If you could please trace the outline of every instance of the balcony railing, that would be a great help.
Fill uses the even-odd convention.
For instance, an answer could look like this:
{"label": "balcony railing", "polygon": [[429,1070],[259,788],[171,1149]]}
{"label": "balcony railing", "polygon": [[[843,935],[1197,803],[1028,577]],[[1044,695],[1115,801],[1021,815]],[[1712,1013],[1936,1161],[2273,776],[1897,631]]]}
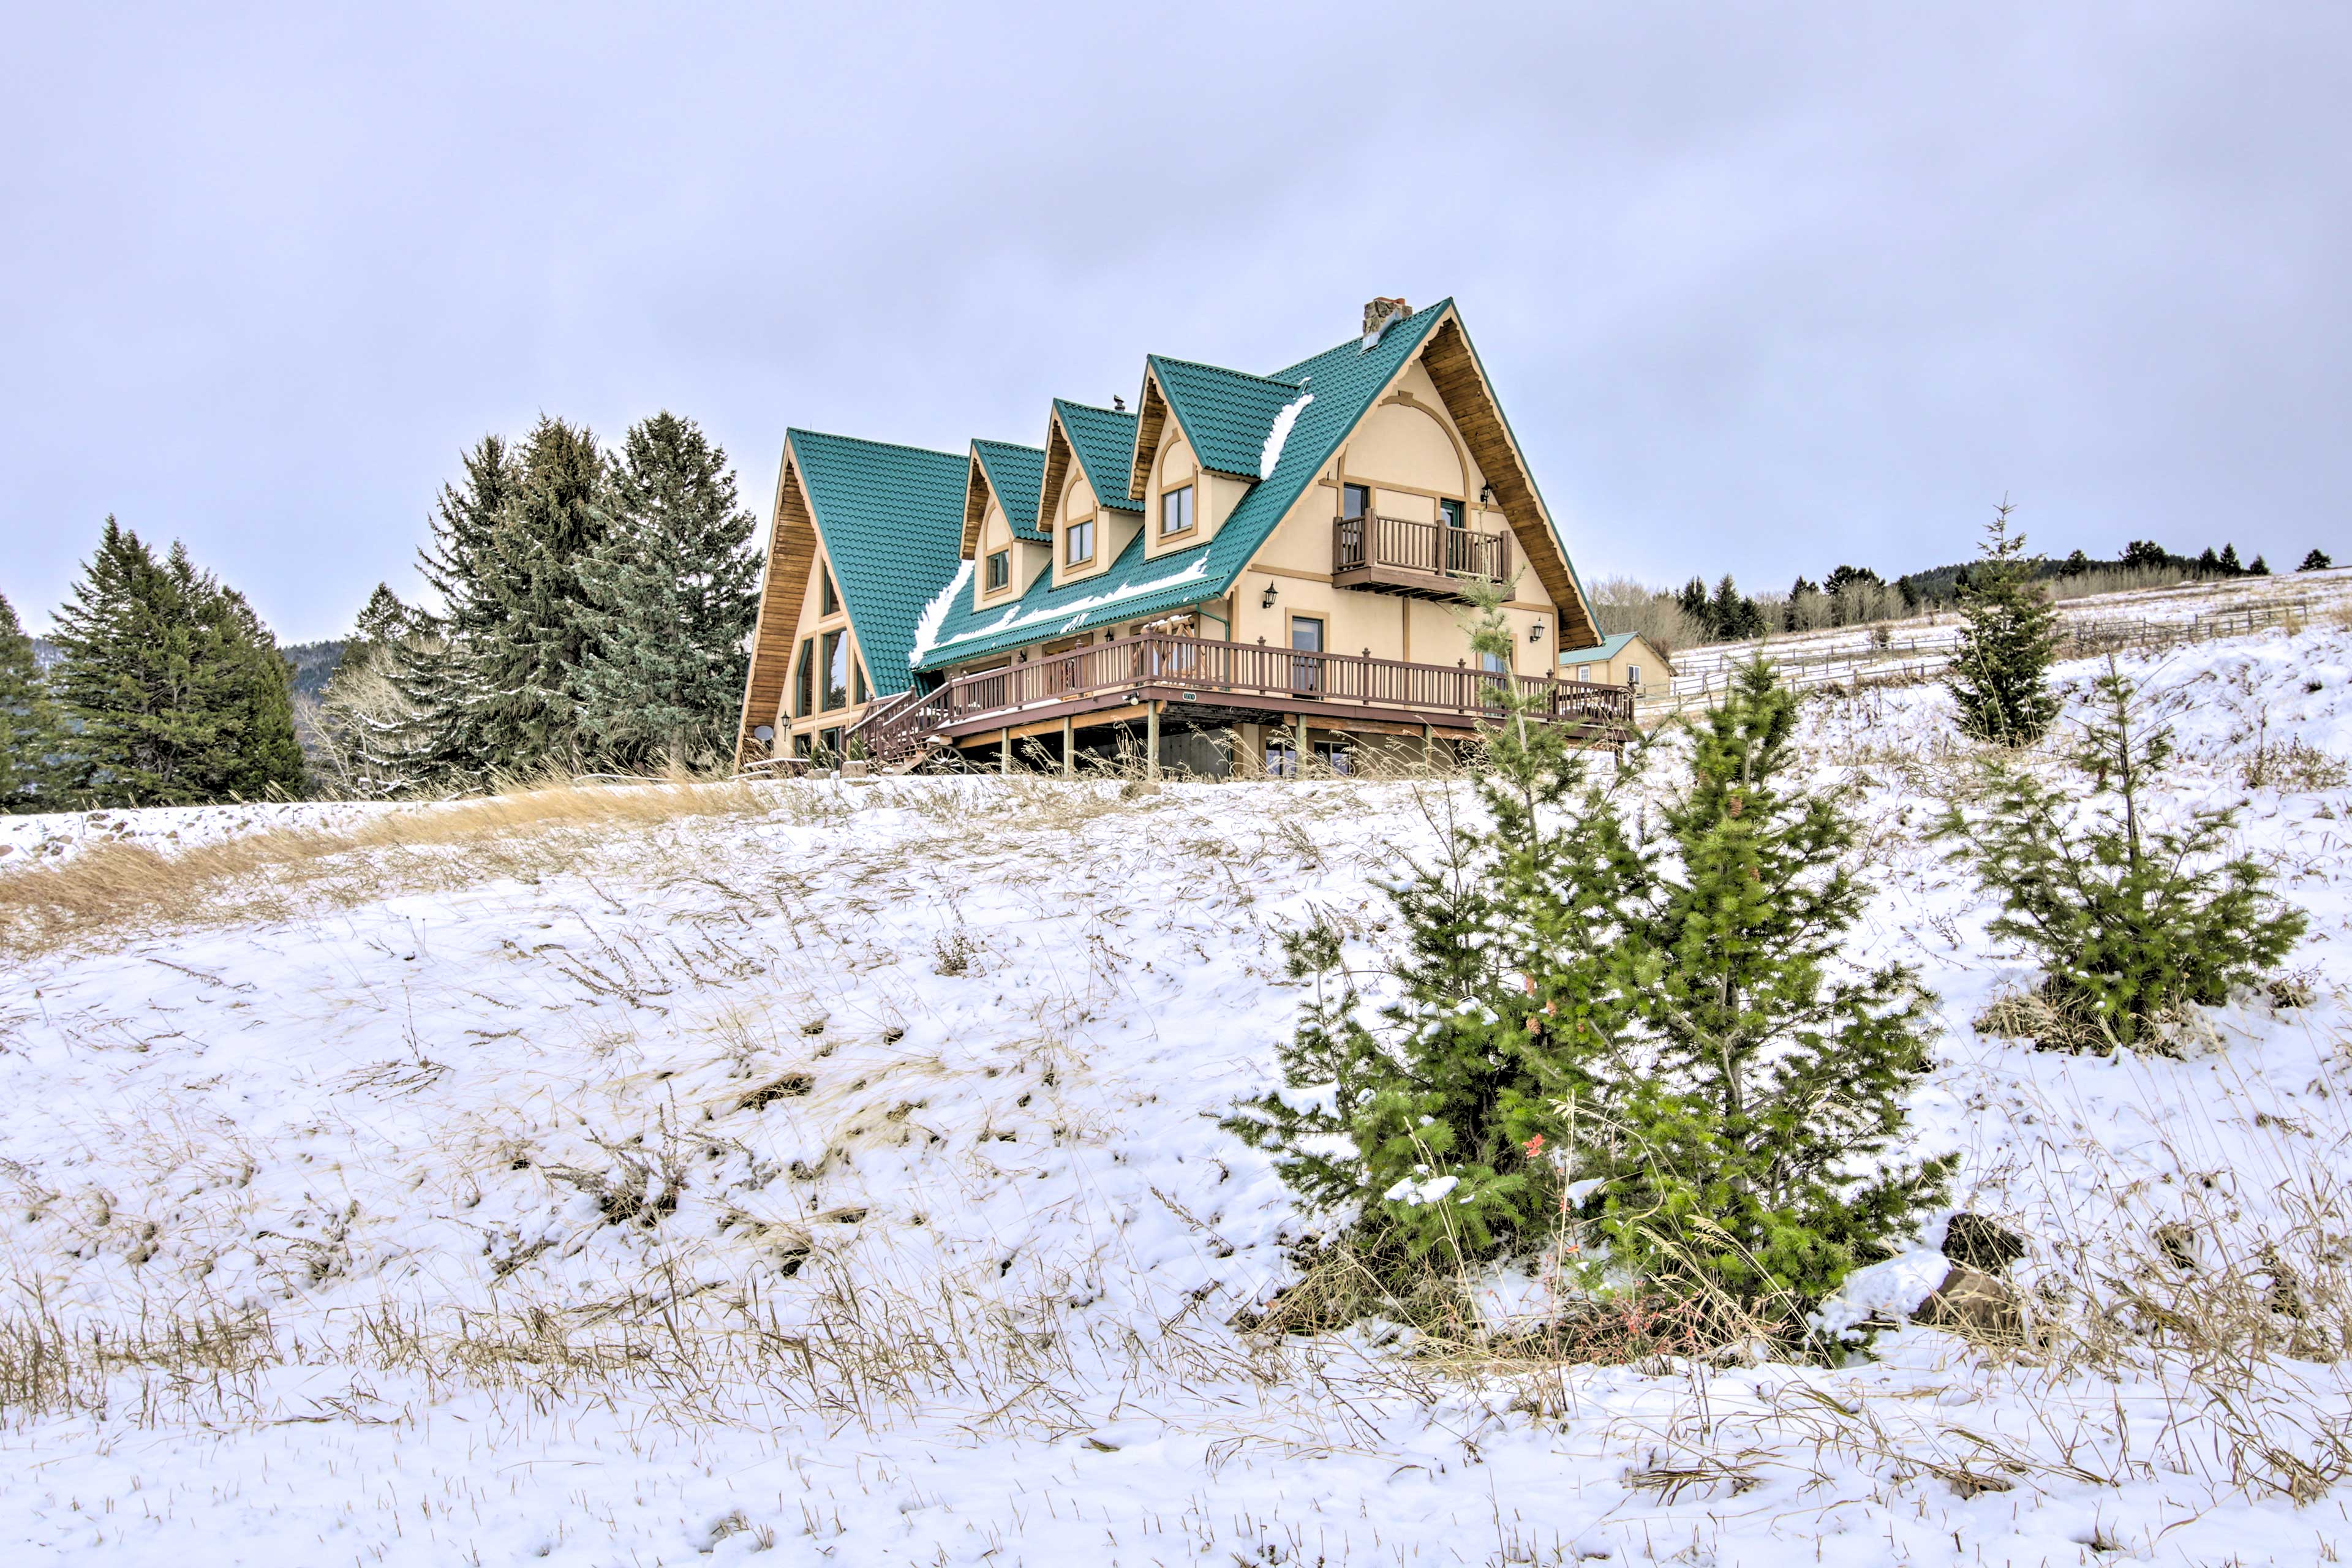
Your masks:
{"label": "balcony railing", "polygon": [[[1504,718],[1503,695],[1513,677],[1484,670],[1160,635],[1145,634],[951,679],[929,694],[879,707],[851,731],[873,761],[887,767],[938,739],[1150,698],[1197,706],[1309,711],[1344,721],[1352,711],[1385,720],[1442,723],[1457,728]],[[1519,686],[1540,699],[1532,717],[1614,735],[1631,729],[1633,701],[1627,689],[1608,684],[1520,678]]]}
{"label": "balcony railing", "polygon": [[1397,574],[1426,578],[1432,591],[1442,591],[1447,580],[1468,575],[1502,582],[1509,574],[1509,537],[1443,523],[1423,522],[1377,515],[1338,519],[1334,525],[1334,577],[1355,573],[1381,579],[1376,585],[1397,585]]}

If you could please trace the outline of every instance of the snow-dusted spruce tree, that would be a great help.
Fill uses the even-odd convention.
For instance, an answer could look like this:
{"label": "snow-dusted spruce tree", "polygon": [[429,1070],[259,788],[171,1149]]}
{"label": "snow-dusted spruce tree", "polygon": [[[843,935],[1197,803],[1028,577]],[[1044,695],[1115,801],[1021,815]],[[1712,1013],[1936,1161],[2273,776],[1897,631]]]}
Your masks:
{"label": "snow-dusted spruce tree", "polygon": [[514,774],[574,760],[583,748],[572,684],[593,635],[581,567],[609,530],[611,502],[609,465],[590,429],[544,416],[518,447],[519,471],[495,521],[490,571],[475,584],[499,612],[488,636],[470,650],[468,701],[478,714],[483,773]]}
{"label": "snow-dusted spruce tree", "polygon": [[580,563],[591,637],[575,681],[583,743],[604,765],[629,768],[707,763],[731,754],[747,659],[745,645],[757,612],[760,558],[750,543],[756,520],[738,504],[736,483],[722,449],[709,443],[695,423],[664,411],[630,427],[614,467],[610,530]]}
{"label": "snow-dusted spruce tree", "polygon": [[499,597],[492,591],[499,520],[518,480],[520,465],[502,438],[492,434],[461,455],[462,479],[441,489],[430,523],[432,538],[417,553],[420,573],[443,605],[439,616],[418,611],[411,642],[383,662],[400,710],[384,741],[405,788],[435,790],[477,784],[489,769],[489,747],[477,676],[483,653],[499,637]]}
{"label": "snow-dusted spruce tree", "polygon": [[418,782],[408,751],[419,717],[402,694],[401,679],[438,651],[425,617],[402,602],[384,584],[379,584],[360,613],[319,702],[317,731],[320,759],[316,768],[330,792],[341,798],[384,798],[409,793]]}
{"label": "snow-dusted spruce tree", "polygon": [[408,751],[412,773],[428,787],[462,787],[575,761],[581,742],[572,684],[592,637],[581,564],[607,531],[611,500],[606,460],[590,430],[544,416],[522,441],[512,446],[489,436],[464,456],[465,479],[444,489],[419,565],[444,608],[419,635],[432,651],[421,650],[397,679],[402,696],[416,716]]}
{"label": "snow-dusted spruce tree", "polygon": [[2059,711],[2060,700],[2050,689],[2046,673],[2056,647],[2056,611],[2035,574],[2036,558],[2025,554],[2026,536],[2010,531],[2013,505],[2004,500],[1988,527],[1979,559],[1969,566],[1956,587],[1963,625],[1948,683],[1958,707],[1961,731],[1972,738],[2011,747],[2028,746],[2042,739]]}
{"label": "snow-dusted spruce tree", "polygon": [[62,739],[32,643],[5,596],[0,596],[0,814],[58,809],[63,803],[57,795],[57,760]]}
{"label": "snow-dusted spruce tree", "polygon": [[297,795],[306,788],[305,766],[294,732],[289,671],[271,636],[240,595],[195,568],[178,544],[161,561],[137,535],[108,518],[97,550],[57,616],[55,637],[62,655],[48,682],[72,731],[63,752],[68,795],[81,803],[110,805],[179,805]]}
{"label": "snow-dusted spruce tree", "polygon": [[2305,917],[2269,893],[2269,873],[2255,858],[2224,853],[2238,816],[2234,807],[2190,807],[2181,827],[2150,823],[2155,782],[2172,755],[2171,727],[2159,709],[2110,656],[2106,671],[2096,679],[2072,761],[2094,781],[2087,801],[2001,762],[1990,762],[1979,798],[1949,806],[1937,832],[2004,904],[1990,931],[2027,945],[2044,963],[2049,1045],[2144,1047],[2161,1037],[2160,1018],[2183,1004],[2221,1005],[2234,985],[2251,983],[2278,966],[2305,928]]}

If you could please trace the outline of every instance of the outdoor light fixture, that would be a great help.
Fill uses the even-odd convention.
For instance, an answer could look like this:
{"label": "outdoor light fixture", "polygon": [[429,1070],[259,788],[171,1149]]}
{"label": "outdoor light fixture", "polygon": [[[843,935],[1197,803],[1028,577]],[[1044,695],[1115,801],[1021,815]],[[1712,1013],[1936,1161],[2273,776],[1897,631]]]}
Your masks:
{"label": "outdoor light fixture", "polygon": [[1529,639],[1531,643],[1540,641],[1544,636],[1545,628],[1544,623],[1540,618],[1534,622],[1530,631]]}
{"label": "outdoor light fixture", "polygon": [[1261,608],[1269,610],[1275,605],[1276,595],[1276,587],[1274,582],[1269,578],[1262,591]]}
{"label": "outdoor light fixture", "polygon": [[1480,499],[1482,504],[1491,506],[1494,501],[1494,494],[1491,485],[1482,485]]}

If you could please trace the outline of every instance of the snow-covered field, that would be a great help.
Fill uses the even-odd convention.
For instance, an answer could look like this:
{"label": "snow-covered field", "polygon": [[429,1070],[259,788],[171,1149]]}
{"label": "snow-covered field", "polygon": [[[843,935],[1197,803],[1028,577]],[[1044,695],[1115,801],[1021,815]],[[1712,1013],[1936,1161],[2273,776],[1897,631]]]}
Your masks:
{"label": "snow-covered field", "polygon": [[[2183,701],[2180,798],[2245,800],[2244,837],[2314,919],[2294,960],[2308,1002],[2245,995],[2180,1058],[2102,1062],[1978,1036],[1969,1021],[2032,971],[1986,941],[1982,900],[1920,837],[1963,755],[1932,686],[1818,697],[1805,708],[1811,754],[1858,785],[1877,891],[1866,941],[1918,965],[1945,1002],[1938,1068],[1916,1108],[1922,1148],[1960,1152],[1959,1201],[2032,1238],[2018,1274],[2058,1337],[2031,1356],[2001,1356],[1910,1326],[1851,1366],[1559,1367],[1414,1356],[1406,1340],[1255,1341],[1228,1325],[1285,1282],[1304,1224],[1265,1161],[1218,1129],[1219,1112],[1268,1081],[1295,1007],[1270,933],[1323,911],[1374,947],[1390,938],[1376,879],[1430,837],[1425,784],[1101,784],[987,778],[734,785],[623,818],[508,813],[495,832],[435,831],[442,812],[285,807],[5,822],[9,858],[70,867],[106,838],[257,850],[162,922],[121,916],[63,944],[0,951],[1,1538],[8,1563],[667,1563],[740,1560],[925,1563],[2244,1563],[2336,1561],[2352,1388],[2317,1293],[2343,1274],[2352,1091],[2352,633],[2327,627],[2188,647],[2142,666]],[[2305,1269],[2312,1310],[2256,1352],[2199,1315],[2242,1288],[2265,1245]],[[2191,1225],[2200,1271],[2165,1274],[2154,1230]]]}

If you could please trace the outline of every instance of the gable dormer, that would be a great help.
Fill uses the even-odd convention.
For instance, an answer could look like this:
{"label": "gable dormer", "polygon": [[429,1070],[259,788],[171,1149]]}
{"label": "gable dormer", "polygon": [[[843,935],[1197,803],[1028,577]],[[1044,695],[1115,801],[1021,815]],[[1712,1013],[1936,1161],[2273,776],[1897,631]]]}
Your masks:
{"label": "gable dormer", "polygon": [[1039,531],[1052,538],[1054,584],[1080,581],[1104,573],[1133,543],[1143,523],[1141,502],[1128,492],[1128,458],[1133,445],[1136,414],[1055,399],[1051,406],[1039,493]]}
{"label": "gable dormer", "polygon": [[1045,455],[1042,448],[976,439],[971,444],[965,499],[962,555],[972,563],[972,607],[977,610],[1012,602],[1021,596],[1052,563],[1052,541],[1038,524],[1039,493]]}
{"label": "gable dormer", "polygon": [[1263,477],[1268,456],[1278,456],[1277,425],[1286,432],[1295,411],[1286,419],[1284,413],[1306,395],[1297,384],[1158,355],[1148,356],[1129,469],[1129,493],[1143,505],[1147,555],[1156,555],[1208,542]]}

